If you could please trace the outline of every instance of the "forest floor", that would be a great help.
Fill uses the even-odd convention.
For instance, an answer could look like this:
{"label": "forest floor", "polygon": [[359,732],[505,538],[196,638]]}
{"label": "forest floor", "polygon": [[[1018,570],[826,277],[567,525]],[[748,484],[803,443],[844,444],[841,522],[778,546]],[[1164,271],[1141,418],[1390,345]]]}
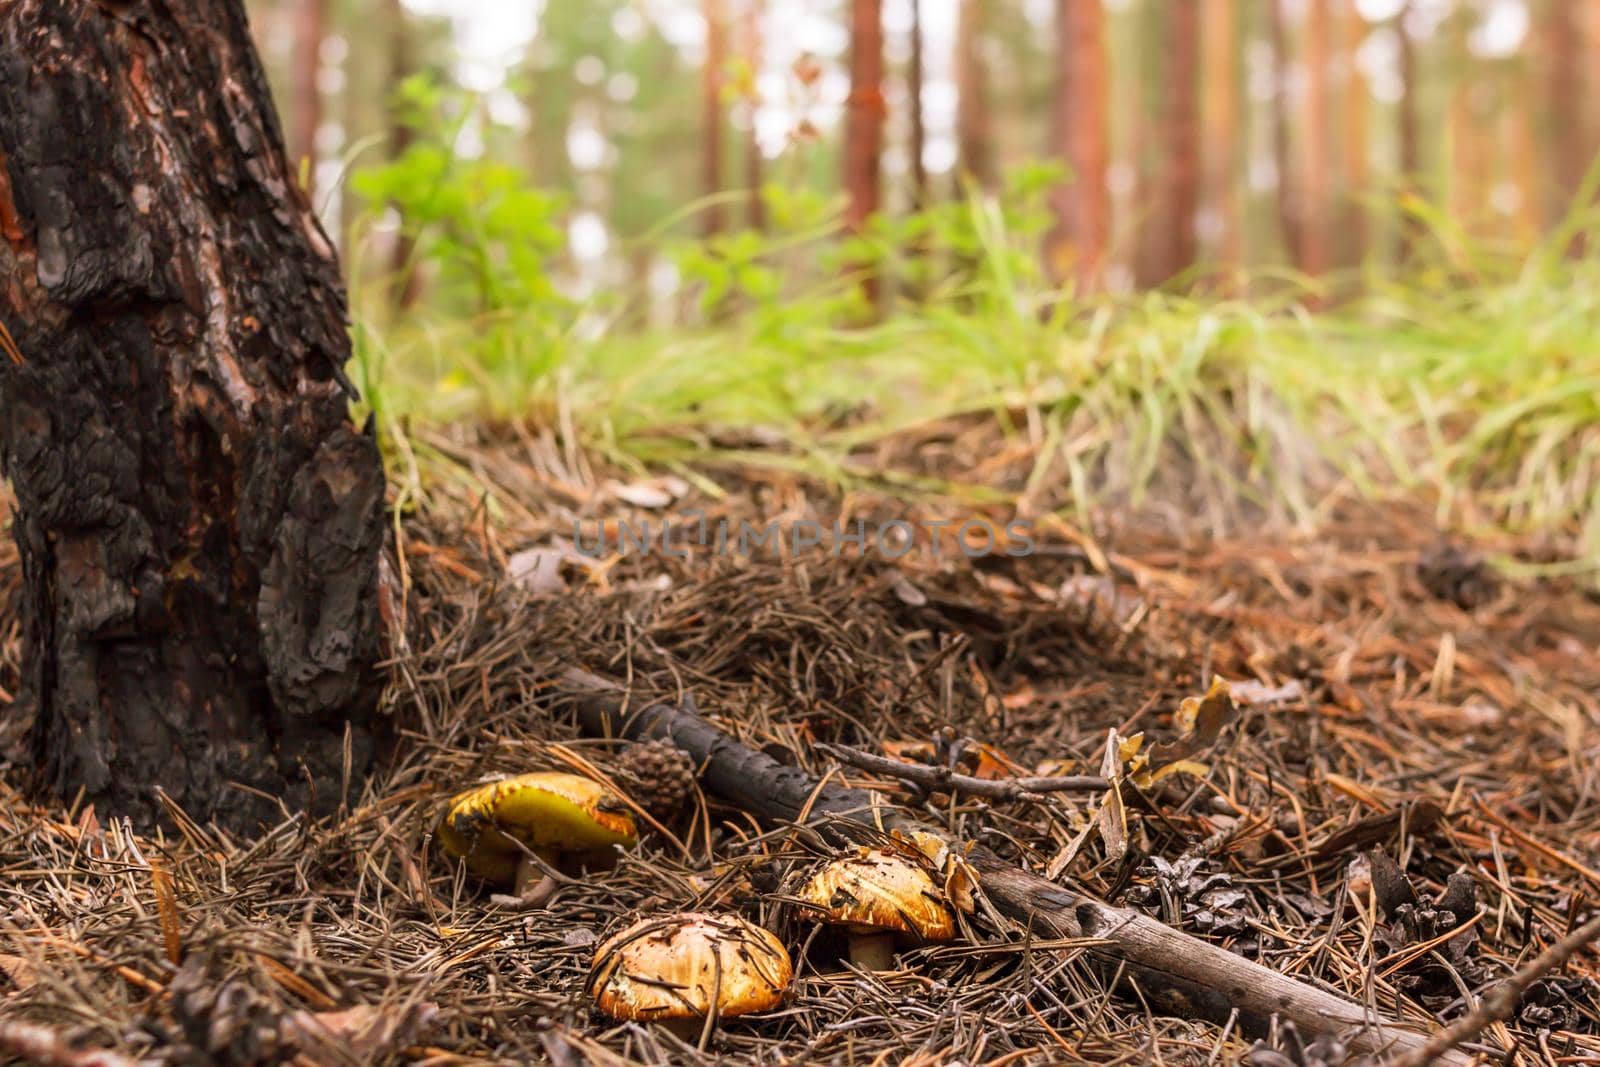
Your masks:
{"label": "forest floor", "polygon": [[[1033,871],[1052,870],[1098,898],[1133,907],[1297,978],[1350,995],[1385,1017],[1435,1026],[1584,919],[1600,896],[1600,604],[1572,578],[1508,578],[1485,559],[1548,561],[1560,551],[1547,543],[1443,544],[1422,506],[1329,505],[1315,536],[1258,529],[1227,539],[1182,521],[1109,520],[1092,534],[1040,519],[1029,556],[827,551],[623,552],[598,562],[570,549],[574,519],[661,519],[701,509],[710,521],[958,520],[983,515],[969,502],[844,492],[768,469],[647,478],[595,470],[546,441],[458,433],[451,444],[469,477],[430,480],[396,522],[406,597],[385,699],[402,731],[394,762],[328,820],[291,819],[249,841],[183,819],[157,836],[137,836],[110,813],[30,797],[13,751],[0,790],[0,1031],[22,1019],[45,1025],[59,1063],[87,1047],[173,1063],[513,1061],[610,1064],[749,1060],[854,1064],[1341,1063],[1338,1049],[1156,1015],[1113,985],[1082,944],[1038,945],[980,907],[953,943],[903,952],[896,972],[852,973],[784,898],[784,879],[814,856],[815,836],[791,828],[763,831],[713,797],[701,796],[605,874],[562,885],[542,908],[529,909],[465,878],[430,838],[450,793],[498,773],[609,765],[615,746],[575,736],[552,683],[570,665],[626,682],[637,697],[693,694],[702,712],[743,740],[793,763],[866,786]],[[777,932],[797,958],[797,987],[779,1011],[725,1022],[697,1054],[658,1030],[602,1019],[584,993],[595,945],[646,912],[677,909],[735,910]],[[1101,800],[1068,792],[1017,801],[911,793],[903,783],[837,765],[816,744],[954,763],[977,777],[1101,772],[1108,731],[1170,741],[1182,699],[1203,693],[1214,673],[1231,681],[1241,709],[1184,773],[1125,788],[1126,835],[1093,831]],[[1485,1030],[1473,1047],[1526,1064],[1600,1062],[1597,957],[1584,954],[1526,995],[1512,1020]],[[15,692],[17,564],[8,540],[0,551],[0,705]]]}

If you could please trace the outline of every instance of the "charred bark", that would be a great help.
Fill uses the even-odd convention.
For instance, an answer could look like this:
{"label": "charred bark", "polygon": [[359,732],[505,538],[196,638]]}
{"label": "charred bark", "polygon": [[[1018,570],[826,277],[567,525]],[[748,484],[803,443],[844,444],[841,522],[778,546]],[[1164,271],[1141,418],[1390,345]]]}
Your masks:
{"label": "charred bark", "polygon": [[31,753],[45,783],[67,797],[79,790],[103,812],[152,821],[158,784],[193,815],[242,828],[287,806],[331,807],[347,778],[370,765],[378,739],[372,686],[380,642],[377,596],[385,488],[377,445],[349,423],[342,367],[350,352],[336,258],[292,172],[240,2],[172,6],[157,0],[88,4],[67,0],[16,0],[0,7],[0,310],[24,361],[0,360],[0,465],[14,484],[26,646],[22,699],[12,713],[32,714]]}

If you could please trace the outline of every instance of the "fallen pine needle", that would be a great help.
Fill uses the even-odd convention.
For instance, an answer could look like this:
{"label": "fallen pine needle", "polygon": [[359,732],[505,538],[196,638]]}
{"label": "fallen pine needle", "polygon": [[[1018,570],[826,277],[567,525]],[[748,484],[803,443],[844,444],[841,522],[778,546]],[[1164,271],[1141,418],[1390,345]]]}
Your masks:
{"label": "fallen pine needle", "polygon": [[151,858],[150,870],[164,946],[168,960],[175,966],[181,964],[183,955],[179,914],[176,895],[171,878],[164,865],[159,859]]}

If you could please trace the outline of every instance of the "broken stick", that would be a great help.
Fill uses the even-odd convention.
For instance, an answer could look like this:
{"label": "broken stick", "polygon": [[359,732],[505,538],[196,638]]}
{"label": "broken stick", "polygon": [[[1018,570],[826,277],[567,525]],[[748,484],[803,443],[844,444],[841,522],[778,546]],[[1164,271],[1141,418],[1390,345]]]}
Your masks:
{"label": "broken stick", "polygon": [[[1098,939],[1105,943],[1092,951],[1118,965],[1152,1003],[1172,1014],[1224,1022],[1236,1011],[1244,1024],[1262,1030],[1273,1016],[1293,1023],[1302,1035],[1331,1034],[1351,1041],[1358,1051],[1396,1056],[1427,1047],[1428,1037],[1376,1016],[1350,999],[1275,971],[1132,910],[1112,906],[1012,865],[979,845],[965,855],[989,899],[1003,914],[1044,937]],[[841,817],[876,827],[948,835],[867,791],[825,783],[800,768],[786,766],[741,743],[693,711],[657,703],[630,709],[626,692],[616,684],[581,670],[568,668],[561,677],[562,687],[573,699],[577,725],[587,735],[635,740],[666,739],[699,764],[703,789],[770,825]],[[1432,1062],[1465,1066],[1472,1058],[1448,1048]]]}

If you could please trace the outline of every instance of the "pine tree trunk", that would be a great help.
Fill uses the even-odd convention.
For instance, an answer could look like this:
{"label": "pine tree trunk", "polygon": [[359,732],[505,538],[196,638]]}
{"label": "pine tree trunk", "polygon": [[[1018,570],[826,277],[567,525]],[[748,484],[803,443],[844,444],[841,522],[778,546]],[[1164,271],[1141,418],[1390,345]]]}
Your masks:
{"label": "pine tree trunk", "polygon": [[1270,102],[1273,156],[1276,173],[1276,201],[1285,258],[1294,263],[1301,263],[1302,232],[1301,201],[1296,192],[1296,180],[1293,165],[1288,117],[1289,67],[1288,42],[1282,7],[1284,0],[1267,0],[1267,20],[1269,41],[1273,62],[1273,90]]}
{"label": "pine tree trunk", "polygon": [[[414,61],[411,28],[408,14],[402,0],[386,0],[385,11],[391,33],[387,93],[387,103],[390,133],[390,158],[395,161],[405,155],[414,140],[412,130],[402,119],[396,96],[401,86],[413,72]],[[401,310],[413,308],[421,294],[421,276],[417,269],[415,240],[401,229],[396,235],[390,258],[393,303]]]}
{"label": "pine tree trunk", "polygon": [[[703,8],[706,28],[706,51],[702,77],[702,192],[708,197],[717,197],[723,190],[723,106],[721,97],[724,67],[727,59],[726,22],[723,0],[704,0]],[[702,218],[703,231],[706,236],[717,235],[723,228],[723,210],[720,203],[714,200],[703,209]]]}
{"label": "pine tree trunk", "polygon": [[1342,38],[1341,47],[1344,70],[1344,90],[1341,111],[1342,226],[1344,237],[1344,262],[1359,266],[1365,259],[1367,247],[1368,213],[1362,198],[1366,194],[1368,181],[1368,87],[1356,61],[1366,36],[1366,23],[1355,0],[1344,0],[1342,14]]}
{"label": "pine tree trunk", "polygon": [[924,70],[924,40],[921,7],[921,0],[911,0],[910,54],[907,77],[907,90],[909,117],[909,146],[914,208],[920,210],[928,204],[928,177],[924,160],[925,144],[926,139],[923,104]]}
{"label": "pine tree trunk", "polygon": [[239,0],[198,5],[17,0],[0,8],[0,307],[24,361],[0,360],[0,462],[18,497],[14,524],[23,570],[24,698],[11,713],[31,714],[33,754],[45,783],[67,797],[79,790],[103,812],[149,822],[159,810],[153,787],[162,787],[192,815],[244,828],[289,806],[329,809],[373,760],[382,729],[373,712],[373,666],[380,652],[379,568],[385,528],[383,474],[376,444],[348,423],[342,367],[350,352],[335,254],[294,177]]}
{"label": "pine tree trunk", "polygon": [[329,0],[298,0],[295,16],[293,71],[293,120],[291,136],[291,162],[295,170],[305,165],[305,186],[309,190],[315,191],[317,153],[316,136],[322,122],[322,98],[320,86],[321,48],[327,29]]}
{"label": "pine tree trunk", "polygon": [[744,15],[744,42],[746,59],[751,69],[751,95],[747,103],[749,121],[744,150],[745,184],[747,190],[746,221],[749,228],[756,231],[764,231],[766,223],[765,205],[762,196],[764,161],[759,142],[757,121],[760,104],[759,85],[763,62],[763,42],[762,23],[765,0],[746,0]]}
{"label": "pine tree trunk", "polygon": [[880,160],[884,136],[886,105],[883,91],[884,65],[881,0],[852,0],[850,67],[850,93],[847,110],[844,150],[844,186],[847,197],[846,222],[851,232],[860,232],[868,218],[878,210],[880,199]]}
{"label": "pine tree trunk", "polygon": [[1545,0],[1545,27],[1550,117],[1550,147],[1554,165],[1555,193],[1550,206],[1551,221],[1562,219],[1572,208],[1587,165],[1582,66],[1581,4],[1571,0]]}
{"label": "pine tree trunk", "polygon": [[1233,275],[1243,262],[1243,234],[1238,202],[1238,165],[1240,157],[1240,95],[1238,43],[1239,21],[1238,0],[1205,0],[1202,12],[1203,38],[1202,44],[1203,120],[1206,137],[1204,202],[1215,224],[1217,237],[1213,254],[1228,276],[1226,285],[1233,286]]}
{"label": "pine tree trunk", "polygon": [[[884,94],[884,55],[880,0],[852,0],[850,67],[850,94],[847,107],[843,154],[843,184],[847,199],[844,220],[848,232],[863,232],[869,219],[880,209],[880,165],[887,109]],[[862,292],[874,315],[879,305],[881,289],[877,276],[867,271],[862,279]]]}
{"label": "pine tree trunk", "polygon": [[985,190],[993,189],[997,183],[993,141],[989,110],[987,66],[982,51],[982,24],[985,0],[960,0],[955,46],[955,74],[958,94],[956,126],[959,167],[961,176]]}
{"label": "pine tree trunk", "polygon": [[1301,243],[1297,258],[1298,268],[1313,277],[1326,273],[1331,261],[1331,119],[1329,85],[1330,31],[1329,0],[1309,0],[1305,32],[1306,112],[1304,147],[1305,164],[1300,189],[1303,198],[1300,206]]}
{"label": "pine tree trunk", "polygon": [[1058,285],[1074,279],[1080,292],[1091,292],[1100,286],[1110,239],[1111,208],[1107,180],[1110,147],[1107,84],[1109,76],[1105,34],[1105,17],[1101,0],[1057,0],[1057,22],[1059,66],[1053,115],[1053,147],[1070,172],[1070,179],[1051,193],[1056,222],[1046,241],[1046,262],[1050,279]]}
{"label": "pine tree trunk", "polygon": [[[1411,8],[1410,0],[1406,0],[1393,20],[1398,43],[1398,70],[1400,82],[1400,97],[1397,103],[1397,159],[1403,191],[1412,196],[1418,195],[1421,178],[1421,138],[1418,112],[1419,78],[1417,67],[1416,45],[1409,27]],[[1407,208],[1401,215],[1397,258],[1402,265],[1413,258],[1424,236],[1424,228]]]}
{"label": "pine tree trunk", "polygon": [[1196,216],[1199,203],[1200,173],[1198,90],[1200,23],[1199,0],[1170,0],[1166,7],[1165,48],[1168,69],[1163,83],[1162,124],[1161,203],[1157,209],[1159,222],[1154,271],[1146,280],[1156,284],[1166,282],[1194,265],[1197,255]]}

